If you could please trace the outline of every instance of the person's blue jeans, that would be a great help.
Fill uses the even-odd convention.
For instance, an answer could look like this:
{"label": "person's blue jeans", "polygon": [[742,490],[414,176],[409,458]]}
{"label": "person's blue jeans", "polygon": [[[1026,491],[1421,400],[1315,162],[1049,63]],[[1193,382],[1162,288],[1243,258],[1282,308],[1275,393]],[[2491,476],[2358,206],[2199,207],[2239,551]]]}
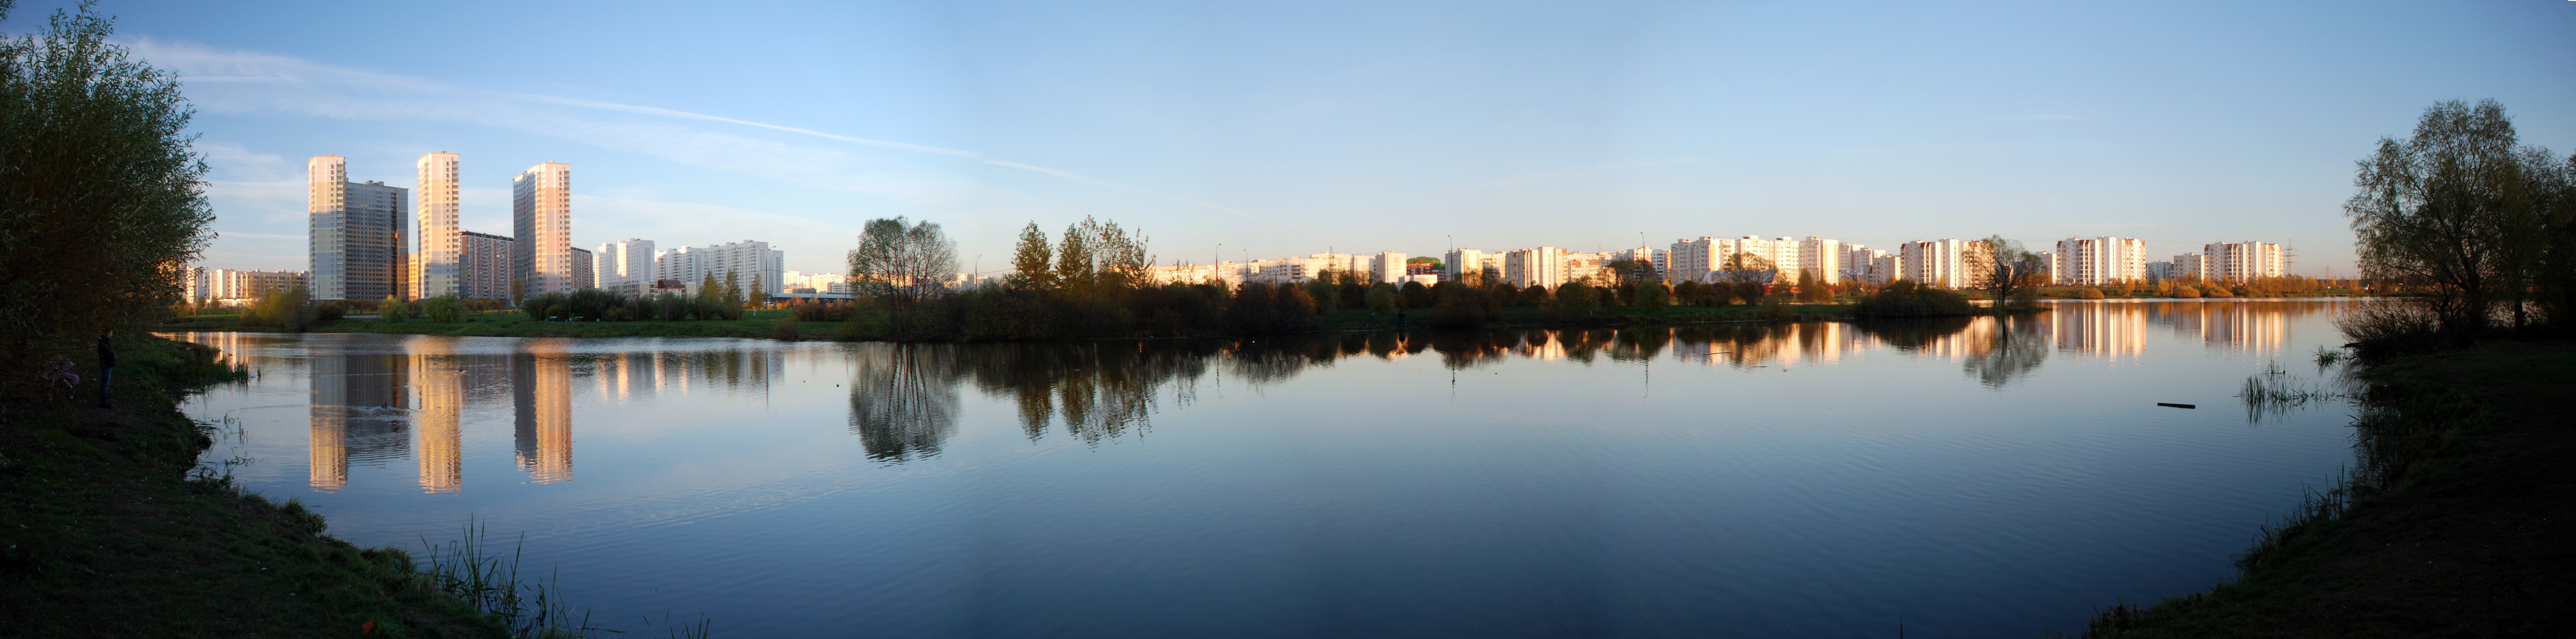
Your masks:
{"label": "person's blue jeans", "polygon": [[101,373],[101,382],[99,394],[99,405],[106,408],[109,404],[109,392],[113,374],[113,367],[103,367]]}

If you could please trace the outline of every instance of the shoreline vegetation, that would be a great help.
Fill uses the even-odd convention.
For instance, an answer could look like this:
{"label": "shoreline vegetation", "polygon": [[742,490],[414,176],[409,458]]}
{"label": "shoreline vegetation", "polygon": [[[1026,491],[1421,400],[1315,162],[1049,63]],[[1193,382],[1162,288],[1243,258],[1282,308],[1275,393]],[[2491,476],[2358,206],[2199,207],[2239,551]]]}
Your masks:
{"label": "shoreline vegetation", "polygon": [[[203,463],[198,456],[224,433],[221,425],[193,422],[178,410],[184,396],[248,376],[214,348],[150,336],[119,338],[112,409],[89,405],[98,394],[95,378],[57,388],[55,401],[0,404],[0,521],[0,593],[0,625],[19,637],[143,636],[329,636],[545,638],[593,636],[587,613],[567,605],[557,584],[520,574],[517,555],[469,521],[456,538],[415,549],[359,547],[327,534],[328,521],[291,497],[282,503],[242,488],[219,462]],[[646,629],[642,636],[705,637],[710,622],[702,617],[688,624]],[[94,361],[82,357],[74,370],[91,372]]]}
{"label": "shoreline vegetation", "polygon": [[2566,417],[2576,406],[2576,344],[2561,340],[2498,339],[2465,349],[2398,357],[2359,371],[2361,415],[2355,421],[2357,462],[2342,483],[2312,496],[2283,522],[2260,531],[2253,546],[2238,557],[2239,577],[2210,589],[2145,605],[2116,604],[2089,622],[2085,637],[2132,639],[2175,637],[2528,637],[2557,636],[2576,620],[2564,603],[2576,600],[2576,584],[2561,573],[2576,562],[2576,481],[2564,473],[2565,460],[2576,457],[2576,432]]}
{"label": "shoreline vegetation", "polygon": [[326,522],[291,498],[282,504],[243,490],[230,477],[201,470],[197,456],[221,432],[182,416],[177,402],[189,392],[245,375],[222,364],[215,349],[151,337],[120,338],[113,408],[92,408],[97,386],[93,379],[61,389],[75,401],[11,403],[0,411],[0,512],[11,525],[0,528],[0,592],[11,604],[0,612],[0,623],[17,636],[221,636],[339,634],[395,637],[512,635],[504,620],[484,614],[423,580],[407,553],[394,549],[362,549],[324,534]]}
{"label": "shoreline vegetation", "polygon": [[[2314,493],[2281,525],[2265,527],[2238,561],[2237,580],[2144,607],[2119,603],[2090,621],[2087,637],[2534,637],[2566,635],[2576,623],[2576,583],[2562,573],[2576,562],[2576,479],[2564,472],[2575,453],[2576,343],[2568,340],[2576,313],[2576,158],[2522,143],[2500,102],[2443,101],[2427,109],[2408,138],[2382,137],[2373,153],[2356,163],[2356,191],[2344,207],[2356,235],[2357,264],[2368,280],[2402,285],[2409,296],[2360,303],[2336,319],[2347,347],[2316,354],[2321,371],[2349,354],[2358,363],[2353,467],[2324,493]],[[2308,401],[2326,393],[2267,394],[2249,379],[2248,409]]]}

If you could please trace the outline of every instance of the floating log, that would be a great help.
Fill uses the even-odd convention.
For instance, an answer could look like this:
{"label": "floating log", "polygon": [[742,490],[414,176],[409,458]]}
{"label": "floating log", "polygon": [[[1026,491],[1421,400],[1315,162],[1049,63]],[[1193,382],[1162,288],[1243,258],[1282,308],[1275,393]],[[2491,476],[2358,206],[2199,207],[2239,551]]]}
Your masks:
{"label": "floating log", "polygon": [[2191,404],[2167,403],[2160,402],[2155,405],[2166,407],[2170,407],[2188,409],[2196,409],[2196,405]]}

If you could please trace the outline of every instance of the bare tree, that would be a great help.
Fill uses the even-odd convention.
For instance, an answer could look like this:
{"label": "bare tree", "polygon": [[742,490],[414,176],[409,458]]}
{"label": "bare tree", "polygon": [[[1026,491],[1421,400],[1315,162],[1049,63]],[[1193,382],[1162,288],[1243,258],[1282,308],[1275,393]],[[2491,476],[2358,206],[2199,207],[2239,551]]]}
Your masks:
{"label": "bare tree", "polygon": [[[2009,304],[2027,307],[2035,305],[2036,289],[2042,282],[2047,266],[2039,254],[2026,250],[2019,242],[2005,238],[1998,234],[1974,243],[1982,246],[1983,260],[1970,259],[1971,286],[1989,290],[1999,306]],[[1971,250],[1971,255],[1981,251]]]}

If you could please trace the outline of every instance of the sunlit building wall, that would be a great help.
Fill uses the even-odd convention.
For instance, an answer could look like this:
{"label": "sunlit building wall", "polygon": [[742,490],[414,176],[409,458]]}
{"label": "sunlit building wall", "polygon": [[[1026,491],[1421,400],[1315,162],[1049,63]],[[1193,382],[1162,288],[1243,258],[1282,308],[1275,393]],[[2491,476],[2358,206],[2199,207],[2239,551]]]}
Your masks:
{"label": "sunlit building wall", "polygon": [[2083,286],[2095,286],[2130,281],[2143,281],[2148,278],[2144,240],[2105,236],[2091,239],[2071,238],[2057,242],[2055,251],[2051,252],[2051,268],[2056,283]]}
{"label": "sunlit building wall", "polygon": [[2203,257],[2208,279],[2234,283],[2248,282],[2257,278],[2285,276],[2288,269],[2288,256],[2284,245],[2260,242],[2204,244]]}
{"label": "sunlit building wall", "polygon": [[415,277],[413,283],[414,296],[422,298],[461,294],[461,262],[464,249],[462,236],[458,179],[459,156],[453,153],[440,152],[422,155],[416,162],[417,180],[416,184],[417,242]]}
{"label": "sunlit building wall", "polygon": [[1843,260],[1846,256],[1842,245],[1839,241],[1811,236],[1797,243],[1797,271],[1811,274],[1820,281],[1827,284],[1837,284],[1841,281]]}
{"label": "sunlit building wall", "polygon": [[1404,262],[1407,258],[1406,254],[1398,252],[1383,252],[1371,257],[1368,268],[1372,282],[1401,284],[1406,273]]}
{"label": "sunlit building wall", "polygon": [[[601,244],[594,253],[596,261],[594,268],[600,289],[632,295],[646,295],[655,280],[653,259],[655,254],[654,241],[640,238]],[[791,287],[802,284],[793,277],[783,277],[786,285]]]}
{"label": "sunlit building wall", "polygon": [[1506,282],[1518,287],[1542,286],[1552,290],[1562,285],[1567,277],[1566,250],[1551,245],[1505,252],[1503,277]]}
{"label": "sunlit building wall", "polygon": [[532,166],[513,179],[513,280],[522,283],[523,297],[570,291],[578,287],[575,280],[574,255],[570,241],[572,221],[569,185],[569,164],[547,162]]}
{"label": "sunlit building wall", "polygon": [[1968,261],[1968,254],[1974,242],[1955,239],[1943,239],[1931,241],[1902,243],[1899,247],[1903,272],[1898,276],[1921,285],[1945,288],[1967,288],[1971,286]]}

